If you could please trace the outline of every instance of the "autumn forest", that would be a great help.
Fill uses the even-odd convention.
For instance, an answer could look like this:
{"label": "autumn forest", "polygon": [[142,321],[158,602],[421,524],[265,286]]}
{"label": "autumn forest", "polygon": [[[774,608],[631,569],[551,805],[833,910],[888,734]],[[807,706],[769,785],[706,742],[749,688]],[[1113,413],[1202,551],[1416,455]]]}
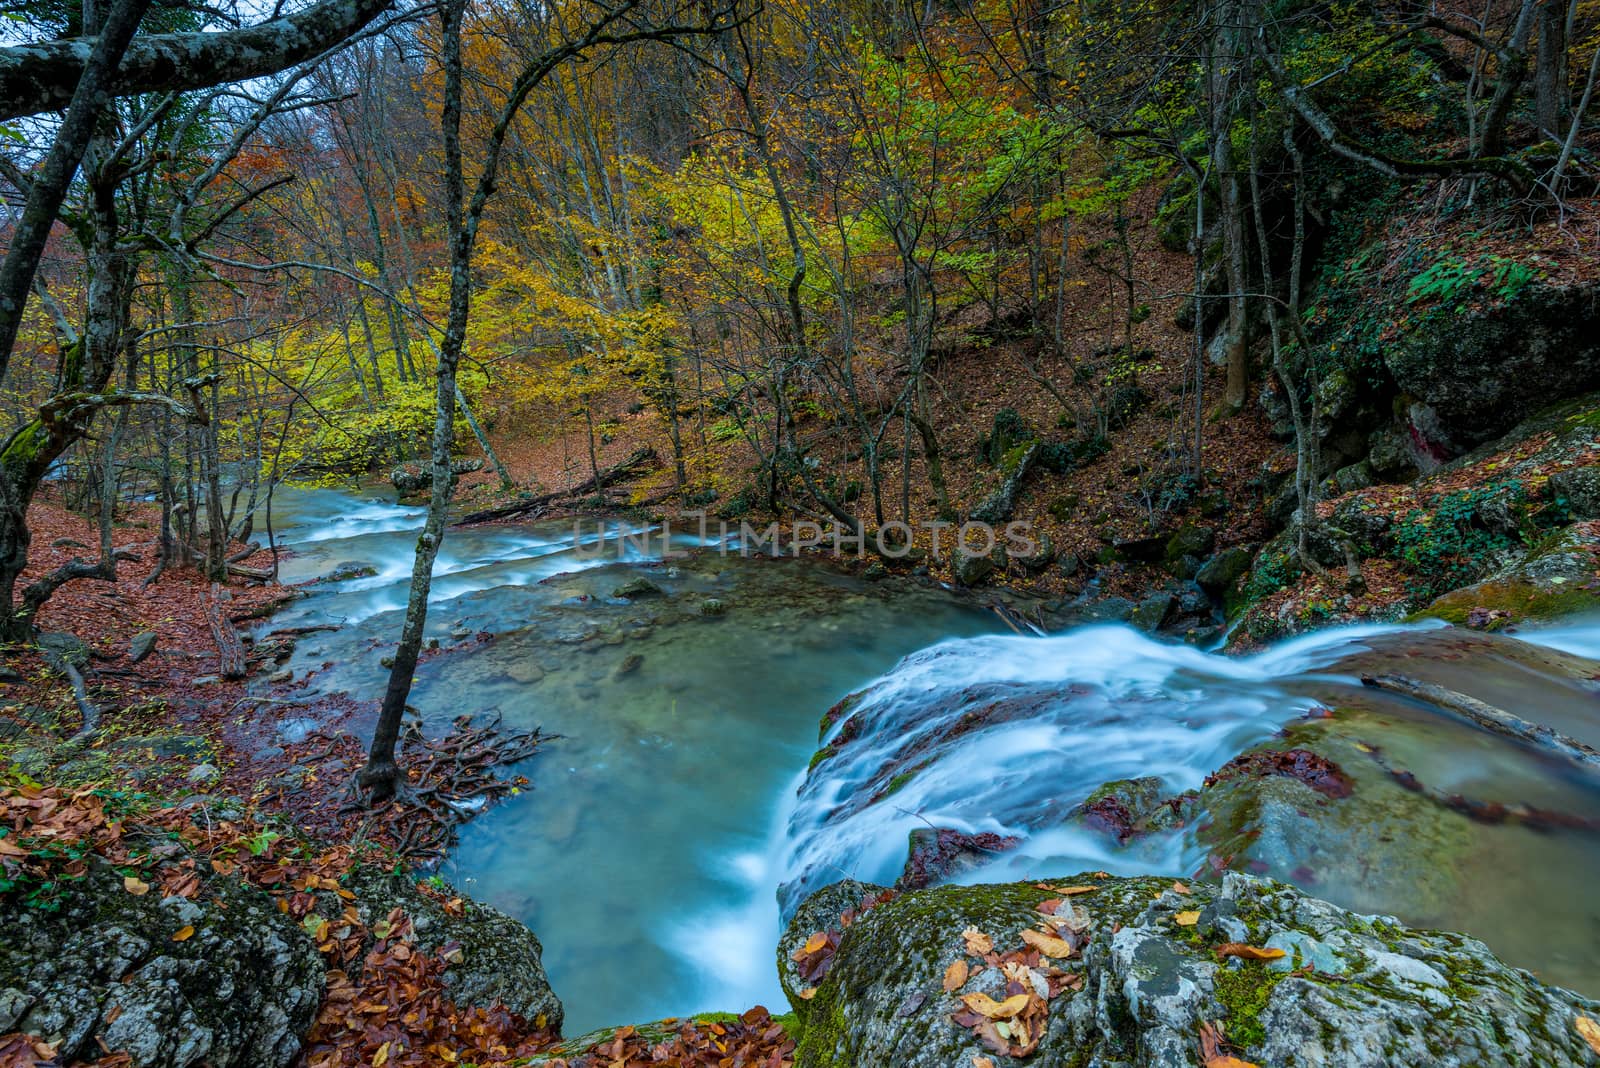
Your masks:
{"label": "autumn forest", "polygon": [[0,1026],[0,1065],[736,1065],[807,1068],[1057,1065],[1588,1065],[1600,1058],[1600,711],[1600,5],[1591,0],[937,0],[288,0],[269,8],[217,0],[0,0]]}

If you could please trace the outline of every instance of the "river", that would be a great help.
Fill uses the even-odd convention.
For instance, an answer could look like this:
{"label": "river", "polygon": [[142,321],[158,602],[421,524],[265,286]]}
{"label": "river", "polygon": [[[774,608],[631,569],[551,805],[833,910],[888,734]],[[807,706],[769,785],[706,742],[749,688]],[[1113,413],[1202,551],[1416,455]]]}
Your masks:
{"label": "river", "polygon": [[[437,564],[428,633],[450,649],[420,666],[411,703],[436,727],[463,713],[503,715],[507,723],[560,735],[526,765],[532,787],[468,824],[442,872],[462,889],[526,922],[540,935],[552,984],[567,1008],[567,1032],[758,1003],[783,1008],[772,957],[781,919],[776,894],[849,876],[892,883],[904,860],[908,832],[927,825],[1016,835],[1025,846],[962,878],[1041,876],[1090,869],[1191,875],[1207,857],[1192,833],[1148,837],[1122,847],[1062,823],[1064,813],[1105,780],[1153,775],[1174,792],[1195,787],[1233,755],[1320,707],[1349,708],[1374,746],[1436,788],[1600,818],[1595,784],[1544,758],[1414,704],[1362,691],[1357,675],[1402,667],[1600,744],[1596,665],[1575,655],[1600,652],[1600,624],[1577,624],[1524,635],[1540,645],[1427,626],[1346,628],[1294,640],[1258,656],[1232,659],[1151,640],[1124,627],[1087,627],[1046,638],[1018,638],[960,596],[897,580],[869,584],[813,562],[744,557],[693,535],[590,520],[451,530]],[[1351,842],[1329,841],[1315,872],[1276,870],[1269,850],[1257,870],[1300,881],[1341,904],[1467,930],[1546,979],[1600,994],[1600,854],[1593,831],[1486,825],[1465,830],[1445,820],[1456,863],[1445,878],[1337,854]],[[373,493],[287,489],[274,508],[289,583],[344,570],[263,626],[333,621],[340,629],[304,639],[289,664],[310,689],[377,698],[388,675],[379,662],[398,634],[421,511]],[[859,739],[806,776],[824,710],[861,689]],[[964,714],[1010,708],[970,731],[949,729]]]}

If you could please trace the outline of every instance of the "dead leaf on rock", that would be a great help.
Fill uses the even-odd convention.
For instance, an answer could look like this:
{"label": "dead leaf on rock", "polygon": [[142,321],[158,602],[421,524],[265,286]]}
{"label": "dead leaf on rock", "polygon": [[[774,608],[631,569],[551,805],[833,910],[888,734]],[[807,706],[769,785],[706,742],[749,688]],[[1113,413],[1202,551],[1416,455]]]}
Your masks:
{"label": "dead leaf on rock", "polygon": [[1021,938],[1027,944],[1035,948],[1044,956],[1065,959],[1071,957],[1075,951],[1073,946],[1068,942],[1062,939],[1030,929],[1021,932]]}
{"label": "dead leaf on rock", "polygon": [[134,896],[142,896],[148,893],[150,889],[150,885],[134,876],[125,876],[123,882],[124,887],[127,892]]}
{"label": "dead leaf on rock", "polygon": [[993,951],[993,943],[989,936],[975,927],[968,927],[963,932],[966,950],[969,954],[980,957]]}
{"label": "dead leaf on rock", "polygon": [[1258,1066],[1224,1052],[1222,1035],[1218,1027],[1209,1021],[1203,1021],[1200,1026],[1200,1049],[1203,1068],[1258,1068]]}
{"label": "dead leaf on rock", "polygon": [[1600,1023],[1589,1017],[1580,1015],[1575,1018],[1575,1027],[1578,1033],[1596,1054],[1600,1056]]}
{"label": "dead leaf on rock", "polygon": [[817,987],[809,987],[797,992],[797,996],[804,1000],[808,1001],[816,997]]}
{"label": "dead leaf on rock", "polygon": [[969,973],[968,963],[962,959],[957,959],[947,967],[943,981],[943,987],[946,992],[952,992],[960,988],[967,980]]}
{"label": "dead leaf on rock", "polygon": [[1180,881],[1175,881],[1172,885],[1171,889],[1175,892],[1185,895],[1191,894],[1191,890],[1187,885]]}
{"label": "dead leaf on rock", "polygon": [[811,935],[805,944],[802,952],[807,954],[818,952],[826,946],[828,941],[826,933],[821,931],[817,931]]}
{"label": "dead leaf on rock", "polygon": [[1279,959],[1286,956],[1286,951],[1280,948],[1270,947],[1259,947],[1247,944],[1230,942],[1217,947],[1216,952],[1219,957],[1236,957],[1244,959],[1263,961]]}
{"label": "dead leaf on rock", "polygon": [[995,1068],[993,1060],[987,1057],[975,1054],[972,1058],[973,1068]]}
{"label": "dead leaf on rock", "polygon": [[191,925],[185,925],[172,934],[172,940],[178,942],[186,941],[194,935],[196,929]]}
{"label": "dead leaf on rock", "polygon": [[1187,927],[1196,925],[1200,915],[1200,910],[1186,910],[1177,912],[1173,917],[1174,921],[1177,925]]}
{"label": "dead leaf on rock", "polygon": [[990,1019],[1007,1019],[1018,1015],[1028,1006],[1029,998],[1027,994],[1018,994],[1008,997],[1002,1002],[997,1002],[988,995],[980,992],[974,992],[962,996],[961,1000],[971,1010]]}
{"label": "dead leaf on rock", "polygon": [[1058,887],[1052,888],[1058,893],[1064,896],[1072,896],[1092,892],[1099,889],[1099,885],[1076,885],[1074,886]]}

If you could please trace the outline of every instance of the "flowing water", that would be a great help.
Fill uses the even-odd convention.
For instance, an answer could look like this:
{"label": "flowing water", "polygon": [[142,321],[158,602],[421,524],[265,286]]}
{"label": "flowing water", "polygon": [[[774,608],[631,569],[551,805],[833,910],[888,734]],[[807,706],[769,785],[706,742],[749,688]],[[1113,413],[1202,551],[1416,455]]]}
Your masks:
{"label": "flowing water", "polygon": [[[905,861],[907,834],[923,826],[1020,836],[1025,843],[962,879],[1011,878],[1097,869],[1189,875],[1207,866],[1196,826],[1119,845],[1066,819],[1073,806],[1106,780],[1155,775],[1171,793],[1198,788],[1208,773],[1316,709],[1334,708],[1353,741],[1359,791],[1419,844],[1333,827],[1307,843],[1304,828],[1263,829],[1253,867],[1351,907],[1397,914],[1411,924],[1466,929],[1549,980],[1600,994],[1600,840],[1593,831],[1482,823],[1402,791],[1385,769],[1406,768],[1435,791],[1600,819],[1595,779],[1419,704],[1361,688],[1360,674],[1398,672],[1451,687],[1600,745],[1598,623],[1531,631],[1520,641],[1437,627],[1351,627],[1288,641],[1257,657],[1227,658],[1150,640],[1122,626],[1086,627],[1043,639],[998,634],[998,620],[943,591],[893,582],[867,584],[814,563],[745,558],[704,547],[685,560],[661,557],[698,545],[683,535],[644,541],[635,527],[587,522],[452,530],[437,566],[429,633],[453,649],[421,666],[412,703],[438,726],[460,713],[500,712],[509,723],[561,734],[524,768],[534,787],[469,824],[444,873],[464,889],[527,922],[541,935],[552,984],[568,1008],[567,1031],[762,1002],[781,1007],[772,957],[780,920],[777,900],[846,876],[891,884]],[[290,582],[359,564],[372,573],[321,584],[267,626],[335,620],[341,630],[305,639],[291,664],[317,688],[377,697],[387,675],[378,662],[398,632],[420,510],[331,491],[296,491],[279,508]],[[807,777],[821,712],[857,689],[851,735]],[[657,588],[619,597],[640,576]]]}

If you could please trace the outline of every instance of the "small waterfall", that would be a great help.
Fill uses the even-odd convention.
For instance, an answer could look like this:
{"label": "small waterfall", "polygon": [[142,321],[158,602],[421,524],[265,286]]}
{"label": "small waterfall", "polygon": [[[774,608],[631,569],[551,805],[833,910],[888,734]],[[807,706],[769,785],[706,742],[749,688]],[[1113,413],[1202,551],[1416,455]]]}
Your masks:
{"label": "small waterfall", "polygon": [[908,835],[919,828],[946,828],[965,834],[989,833],[1026,839],[1020,851],[1003,855],[962,882],[1040,872],[1103,868],[1126,873],[1191,870],[1196,858],[1184,856],[1175,837],[1120,850],[1105,837],[1064,823],[1070,811],[1107,781],[1153,775],[1173,794],[1199,787],[1207,774],[1321,702],[1285,684],[1315,678],[1326,686],[1360,686],[1354,674],[1318,674],[1390,635],[1434,628],[1375,625],[1316,632],[1250,657],[1228,658],[1154,640],[1124,626],[1092,626],[1045,638],[998,636],[946,641],[914,654],[841,706],[826,733],[821,758],[803,785],[780,850],[785,915],[811,890],[846,877],[891,885],[906,863]]}

